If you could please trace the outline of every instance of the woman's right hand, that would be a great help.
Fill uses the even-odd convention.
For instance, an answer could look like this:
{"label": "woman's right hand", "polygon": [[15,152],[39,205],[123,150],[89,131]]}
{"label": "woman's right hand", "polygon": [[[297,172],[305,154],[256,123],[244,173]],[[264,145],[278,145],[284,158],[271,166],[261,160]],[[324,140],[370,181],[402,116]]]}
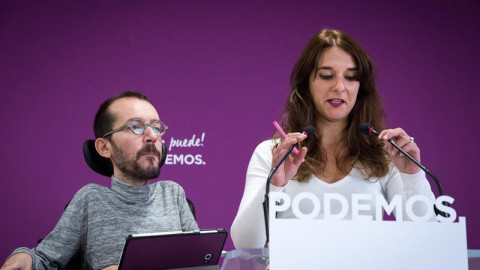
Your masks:
{"label": "woman's right hand", "polygon": [[[299,167],[304,161],[307,151],[307,147],[302,147],[295,156],[290,155],[285,159],[284,163],[279,166],[276,172],[272,177],[271,182],[274,186],[281,187],[285,186],[289,180],[293,178],[297,172]],[[279,162],[281,158],[291,146],[295,144],[304,140],[307,136],[302,133],[289,133],[286,138],[274,147],[273,151],[272,168]]]}

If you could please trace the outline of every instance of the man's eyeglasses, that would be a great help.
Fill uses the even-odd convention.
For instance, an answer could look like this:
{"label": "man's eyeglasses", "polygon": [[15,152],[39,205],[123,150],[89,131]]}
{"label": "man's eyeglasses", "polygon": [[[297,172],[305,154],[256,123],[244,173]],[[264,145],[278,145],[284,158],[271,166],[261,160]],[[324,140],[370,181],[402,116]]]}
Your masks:
{"label": "man's eyeglasses", "polygon": [[114,133],[122,130],[128,128],[135,134],[137,135],[141,135],[145,133],[147,128],[147,127],[151,127],[155,134],[158,136],[164,135],[166,131],[169,128],[163,122],[159,121],[155,121],[150,124],[146,124],[146,123],[139,119],[135,119],[131,120],[127,123],[105,134],[103,137],[104,138]]}

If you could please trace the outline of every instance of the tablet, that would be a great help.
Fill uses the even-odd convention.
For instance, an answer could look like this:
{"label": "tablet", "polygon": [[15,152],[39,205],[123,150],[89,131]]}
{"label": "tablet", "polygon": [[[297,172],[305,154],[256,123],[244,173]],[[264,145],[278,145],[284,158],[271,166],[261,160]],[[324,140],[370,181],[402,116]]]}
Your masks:
{"label": "tablet", "polygon": [[170,232],[139,234],[130,234],[126,239],[119,265],[119,270],[149,270],[172,269],[219,269],[218,264],[225,241],[228,234],[225,229],[210,229],[206,230],[202,230],[183,232]]}

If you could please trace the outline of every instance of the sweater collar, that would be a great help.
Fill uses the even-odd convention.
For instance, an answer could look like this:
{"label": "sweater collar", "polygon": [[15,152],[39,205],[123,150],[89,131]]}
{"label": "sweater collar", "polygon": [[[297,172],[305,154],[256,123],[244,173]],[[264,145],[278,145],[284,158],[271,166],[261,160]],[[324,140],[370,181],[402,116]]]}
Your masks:
{"label": "sweater collar", "polygon": [[150,194],[150,189],[151,185],[147,183],[146,185],[142,186],[135,186],[124,182],[120,180],[113,176],[112,175],[111,185],[111,189],[127,200],[132,203],[142,203],[148,201]]}

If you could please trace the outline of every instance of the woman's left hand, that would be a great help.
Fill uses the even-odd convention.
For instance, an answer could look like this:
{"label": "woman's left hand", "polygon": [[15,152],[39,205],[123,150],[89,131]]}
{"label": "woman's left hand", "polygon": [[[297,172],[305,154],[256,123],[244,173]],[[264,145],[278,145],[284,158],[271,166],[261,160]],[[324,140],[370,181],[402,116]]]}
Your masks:
{"label": "woman's left hand", "polygon": [[379,135],[379,139],[383,141],[393,159],[393,162],[400,172],[410,174],[414,174],[419,172],[420,168],[414,163],[394,147],[390,144],[387,140],[391,139],[401,148],[411,156],[420,162],[420,149],[414,141],[413,137],[409,136],[404,130],[400,128],[392,129],[383,130]]}

